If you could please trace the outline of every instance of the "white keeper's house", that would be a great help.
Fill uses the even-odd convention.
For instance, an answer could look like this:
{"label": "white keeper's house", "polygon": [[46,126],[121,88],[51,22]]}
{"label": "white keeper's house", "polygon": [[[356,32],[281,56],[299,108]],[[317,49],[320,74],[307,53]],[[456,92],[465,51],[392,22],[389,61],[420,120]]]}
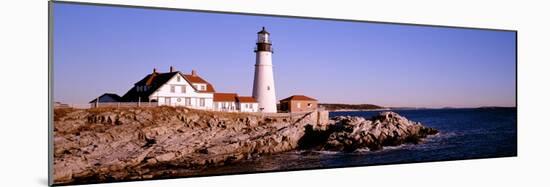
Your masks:
{"label": "white keeper's house", "polygon": [[198,109],[209,110],[233,112],[258,112],[258,104],[253,97],[247,97],[239,96],[234,93],[216,93],[213,85],[208,82],[198,75],[194,70],[189,74],[185,74],[170,67],[170,72],[161,73],[154,69],[152,73],[147,75],[142,79],[134,84],[134,86],[125,94],[121,97],[115,94],[104,94],[90,102],[91,107],[102,106],[116,106],[121,103],[126,104],[133,103],[152,104],[155,106],[181,106]]}

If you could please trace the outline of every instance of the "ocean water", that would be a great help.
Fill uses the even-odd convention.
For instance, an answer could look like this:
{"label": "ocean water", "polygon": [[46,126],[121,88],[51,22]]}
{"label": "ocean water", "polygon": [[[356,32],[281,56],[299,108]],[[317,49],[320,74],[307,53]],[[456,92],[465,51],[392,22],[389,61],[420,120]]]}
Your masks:
{"label": "ocean water", "polygon": [[[186,176],[258,172],[338,167],[355,166],[363,166],[387,164],[408,163],[451,160],[517,156],[517,137],[516,108],[482,108],[480,109],[429,109],[407,110],[393,110],[411,120],[420,122],[426,126],[438,129],[440,133],[429,137],[419,144],[409,144],[393,147],[387,147],[379,151],[360,150],[352,153],[347,153],[305,150],[300,150],[260,157],[229,165],[197,171],[189,171]],[[358,112],[330,112],[331,117],[342,115],[369,117],[380,112],[374,111]]]}

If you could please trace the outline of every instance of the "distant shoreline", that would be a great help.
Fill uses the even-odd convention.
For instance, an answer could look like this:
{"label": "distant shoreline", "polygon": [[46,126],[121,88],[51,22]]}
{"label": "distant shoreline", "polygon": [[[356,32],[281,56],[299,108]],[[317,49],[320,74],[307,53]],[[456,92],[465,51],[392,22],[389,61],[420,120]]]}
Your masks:
{"label": "distant shoreline", "polygon": [[422,108],[402,107],[399,107],[395,108],[390,108],[370,109],[345,109],[347,108],[340,109],[336,109],[328,110],[326,111],[333,112],[352,112],[371,111],[386,111],[397,110],[395,111],[404,110],[451,110],[470,109],[517,109],[517,107],[473,107],[455,108],[451,107],[433,108]]}
{"label": "distant shoreline", "polygon": [[335,111],[375,111],[388,110],[389,108],[371,104],[350,104],[330,103],[319,103],[319,106],[323,108],[328,111],[334,112]]}
{"label": "distant shoreline", "polygon": [[384,111],[393,110],[390,108],[383,108],[379,109],[338,109],[328,110],[326,111],[333,112],[352,112],[369,111]]}

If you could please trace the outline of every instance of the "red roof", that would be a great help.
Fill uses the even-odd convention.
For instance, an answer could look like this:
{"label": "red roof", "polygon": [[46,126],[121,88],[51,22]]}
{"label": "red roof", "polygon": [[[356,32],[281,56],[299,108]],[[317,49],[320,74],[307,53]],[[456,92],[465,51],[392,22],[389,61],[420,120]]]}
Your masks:
{"label": "red roof", "polygon": [[250,103],[255,103],[257,102],[255,98],[248,96],[239,96],[235,93],[214,93],[213,97],[213,101],[216,102],[231,102]]}
{"label": "red roof", "polygon": [[318,100],[302,95],[295,95],[291,96],[287,98],[280,100],[283,101],[297,100],[308,101],[316,101]]}
{"label": "red roof", "polygon": [[236,102],[237,100],[238,95],[235,93],[214,93],[213,97],[213,101],[216,102]]}
{"label": "red roof", "polygon": [[192,83],[199,84],[206,84],[206,90],[204,91],[202,90],[197,92],[207,92],[212,93],[210,92],[215,92],[215,91],[212,85],[208,82],[201,78],[200,76],[196,75],[191,75],[183,74],[184,78],[190,82]]}
{"label": "red roof", "polygon": [[240,96],[236,99],[238,99],[238,102],[243,103],[255,103],[257,102],[255,98],[248,96]]}
{"label": "red roof", "polygon": [[201,83],[208,84],[208,82],[203,79],[199,76],[198,75],[194,75],[184,74],[184,77],[189,81],[193,83]]}

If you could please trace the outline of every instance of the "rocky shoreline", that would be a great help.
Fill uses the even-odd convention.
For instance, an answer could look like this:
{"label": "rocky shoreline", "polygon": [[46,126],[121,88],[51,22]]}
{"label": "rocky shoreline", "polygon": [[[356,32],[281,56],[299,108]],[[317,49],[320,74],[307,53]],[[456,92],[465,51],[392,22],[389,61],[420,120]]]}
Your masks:
{"label": "rocky shoreline", "polygon": [[163,178],[173,174],[160,172],[159,169],[169,167],[197,169],[223,165],[258,156],[283,152],[298,149],[308,149],[350,152],[363,148],[367,148],[373,151],[381,149],[385,146],[391,146],[406,143],[417,143],[428,135],[437,133],[437,130],[423,126],[419,123],[410,121],[394,112],[383,112],[371,119],[367,119],[359,117],[339,116],[332,119],[326,125],[312,124],[311,120],[306,120],[307,114],[301,118],[267,117],[255,114],[211,112],[171,107],[144,108],[56,109],[54,116],[54,184],[74,184],[88,182],[103,182],[157,178]]}
{"label": "rocky shoreline", "polygon": [[392,109],[388,108],[383,108],[379,109],[336,109],[328,110],[326,111],[333,112],[350,112],[367,111],[389,111]]}
{"label": "rocky shoreline", "polygon": [[435,129],[426,127],[419,123],[411,121],[394,112],[382,112],[370,119],[366,119],[362,117],[342,116],[334,117],[328,125],[315,128],[312,126],[306,126],[306,131],[305,136],[300,140],[303,148],[333,151],[352,152],[358,149],[367,148],[372,151],[380,150],[385,146],[395,146],[407,143],[412,143],[416,144],[429,135],[433,135],[439,132]]}

